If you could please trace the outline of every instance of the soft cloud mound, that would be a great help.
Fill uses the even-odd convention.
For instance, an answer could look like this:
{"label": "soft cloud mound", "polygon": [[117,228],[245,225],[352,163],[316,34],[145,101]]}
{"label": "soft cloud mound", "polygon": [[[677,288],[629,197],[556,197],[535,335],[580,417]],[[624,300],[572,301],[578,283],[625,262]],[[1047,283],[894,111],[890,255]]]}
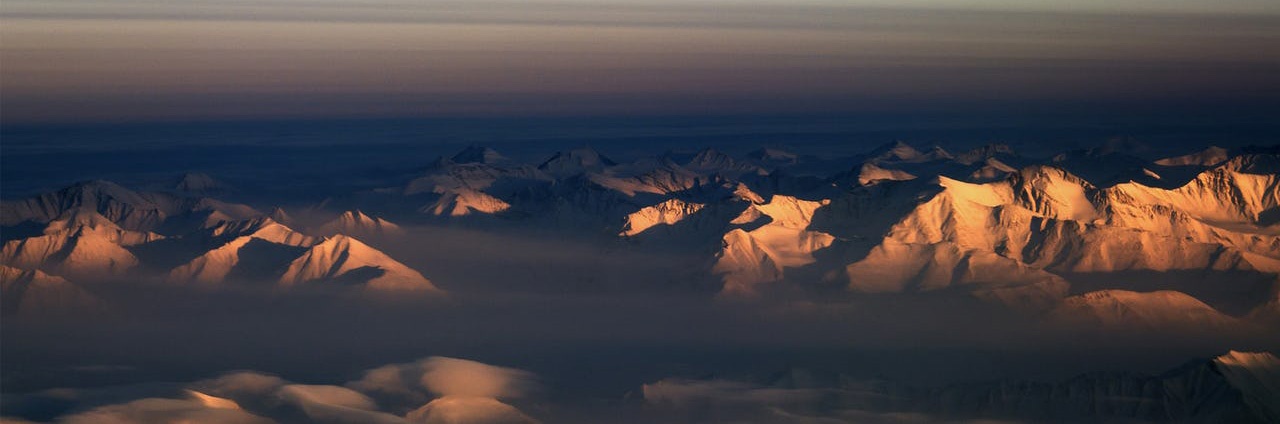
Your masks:
{"label": "soft cloud mound", "polygon": [[[397,412],[408,411],[407,418],[412,423],[451,424],[538,423],[515,407],[497,399],[523,398],[534,385],[533,374],[520,370],[495,366],[468,360],[444,357],[430,357],[416,362],[383,366],[366,371],[361,379],[348,383],[346,387],[359,391],[381,401],[385,409]],[[433,394],[440,397],[428,402]]]}
{"label": "soft cloud mound", "polygon": [[524,414],[516,408],[493,398],[454,396],[446,396],[435,400],[408,414],[407,418],[411,423],[432,424],[531,424],[539,422]]}
{"label": "soft cloud mound", "polygon": [[158,393],[150,393],[130,402],[102,406],[57,420],[73,424],[103,423],[204,422],[256,424],[260,423],[297,422],[346,424],[389,423],[474,424],[526,424],[539,422],[498,398],[524,398],[533,386],[533,373],[454,358],[432,357],[413,362],[380,366],[366,371],[361,379],[349,382],[343,386],[294,384],[281,378],[251,371],[240,371],[186,385],[182,399],[155,397]]}
{"label": "soft cloud mound", "polygon": [[494,366],[467,360],[443,357],[433,357],[423,361],[424,373],[421,379],[422,385],[432,392],[444,396],[499,398],[516,398],[523,397],[531,384],[533,376],[527,372],[519,370]]}
{"label": "soft cloud mound", "polygon": [[286,386],[279,392],[284,399],[301,403],[320,404],[354,409],[371,410],[376,408],[375,403],[368,397],[355,391],[343,387],[324,385],[295,385]]}
{"label": "soft cloud mound", "polygon": [[295,385],[284,386],[279,392],[280,398],[299,407],[310,421],[326,423],[395,423],[404,421],[397,416],[377,411],[377,406],[372,399],[360,393],[344,387],[325,385]]}
{"label": "soft cloud mound", "polygon": [[232,400],[209,395],[196,391],[187,389],[186,392],[190,398],[190,399],[198,402],[208,408],[221,409],[229,409],[240,410],[241,408],[236,402]]}
{"label": "soft cloud mound", "polygon": [[400,364],[392,364],[379,367],[366,371],[361,379],[347,383],[345,386],[370,396],[377,400],[380,404],[394,412],[405,413],[423,405],[432,398],[421,385],[420,380],[425,372],[423,368],[426,360],[421,360],[416,362]]}
{"label": "soft cloud mound", "polygon": [[264,397],[274,392],[287,383],[284,380],[274,376],[248,371],[237,371],[216,378],[195,383],[196,387],[208,394],[235,399],[245,397]]}
{"label": "soft cloud mound", "polygon": [[272,423],[273,421],[247,412],[241,409],[222,406],[211,406],[202,400],[188,399],[146,398],[122,404],[104,406],[59,420],[59,422],[69,424],[105,424],[190,422],[197,423],[260,424]]}

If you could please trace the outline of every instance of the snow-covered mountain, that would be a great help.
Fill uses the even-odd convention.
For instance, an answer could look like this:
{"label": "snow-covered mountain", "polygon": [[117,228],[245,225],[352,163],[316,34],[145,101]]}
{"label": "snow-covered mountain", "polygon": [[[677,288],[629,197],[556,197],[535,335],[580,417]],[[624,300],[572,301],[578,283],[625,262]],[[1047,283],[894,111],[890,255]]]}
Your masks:
{"label": "snow-covered mountain", "polygon": [[830,246],[835,239],[831,235],[821,232],[808,230],[816,210],[826,205],[827,201],[810,201],[788,196],[774,195],[768,203],[753,204],[729,223],[739,225],[724,235],[722,248],[711,271],[721,275],[724,285],[720,293],[724,296],[737,297],[758,295],[760,285],[780,281],[786,269],[803,266],[815,262],[814,252]]}
{"label": "snow-covered mountain", "polygon": [[267,217],[278,223],[286,225],[293,225],[295,220],[293,216],[284,209],[280,207],[274,207],[271,212],[267,213]]}
{"label": "snow-covered mountain", "polygon": [[345,211],[336,218],[319,226],[314,232],[322,236],[330,236],[338,234],[366,237],[379,237],[398,236],[403,234],[403,228],[385,219],[372,217],[359,210]]}
{"label": "snow-covered mountain", "polygon": [[1065,298],[1061,304],[1050,313],[1053,319],[1092,326],[1100,326],[1108,328],[1154,331],[1228,331],[1239,328],[1241,324],[1237,319],[1225,315],[1206,304],[1184,293],[1169,290],[1142,293],[1124,290],[1103,290]]}
{"label": "snow-covered mountain", "polygon": [[558,152],[537,166],[539,170],[558,177],[570,176],[587,172],[599,172],[618,163],[602,155],[597,151],[589,146],[570,150]]}
{"label": "snow-covered mountain", "polygon": [[705,208],[705,204],[688,202],[678,199],[670,199],[661,203],[643,208],[626,216],[621,235],[626,236],[633,236],[638,235],[658,225],[671,225],[681,221]]}
{"label": "snow-covered mountain", "polygon": [[91,210],[76,209],[49,223],[41,235],[6,242],[0,252],[0,264],[26,270],[37,270],[72,279],[85,278],[115,278],[125,274],[139,264],[138,260],[126,247],[160,240],[164,237],[156,233],[125,230],[103,216]]}
{"label": "snow-covered mountain", "polygon": [[270,284],[285,288],[307,285],[351,286],[369,290],[415,290],[441,292],[433,284],[419,273],[349,235],[339,234],[320,239],[297,232],[266,217],[253,220],[227,223],[208,232],[205,236],[212,240],[225,240],[222,244],[169,271],[163,280],[171,284],[193,284],[208,287],[215,287],[231,283]]}
{"label": "snow-covered mountain", "polygon": [[233,240],[238,238],[249,237],[261,239],[269,242],[291,246],[312,246],[319,238],[298,232],[270,217],[261,217],[247,220],[225,222],[200,234],[203,237],[220,242]]}
{"label": "snow-covered mountain", "polygon": [[342,286],[358,286],[368,290],[403,290],[441,292],[436,286],[416,271],[396,261],[385,254],[351,237],[340,235],[336,235],[310,247],[301,256],[289,263],[279,282],[283,287],[293,287],[302,285],[331,284]]}
{"label": "snow-covered mountain", "polygon": [[701,183],[701,176],[669,160],[661,159],[650,159],[612,167],[604,172],[590,174],[590,181],[601,186],[629,196],[635,196],[641,193],[664,195],[679,193],[693,188]]}
{"label": "snow-covered mountain", "polygon": [[1225,161],[1230,158],[1230,154],[1229,150],[1215,146],[1210,146],[1204,150],[1186,155],[1172,157],[1156,160],[1155,164],[1166,166],[1200,166],[1205,167],[1217,165]]}
{"label": "snow-covered mountain", "polygon": [[511,204],[481,191],[464,188],[449,191],[440,195],[436,201],[420,208],[418,211],[436,216],[459,217],[479,214],[484,215],[496,215],[511,209]]}
{"label": "snow-covered mountain", "polygon": [[[474,145],[355,197],[302,210],[300,221],[275,208],[268,219],[254,207],[195,194],[134,191],[106,181],[88,181],[34,198],[0,203],[4,233],[3,263],[22,270],[37,270],[75,282],[86,277],[163,274],[165,280],[217,283],[244,278],[278,282],[293,262],[305,256],[338,260],[317,248],[361,250],[367,246],[355,240],[402,233],[401,226],[458,222],[486,229],[491,222],[597,236],[614,235],[650,249],[670,248],[704,257],[704,275],[718,280],[720,297],[752,299],[772,290],[836,290],[851,294],[961,292],[1017,310],[1060,315],[1072,310],[1095,310],[1079,314],[1103,322],[1115,318],[1097,311],[1122,307],[1209,312],[1255,310],[1266,316],[1270,299],[1257,294],[1279,292],[1280,258],[1280,155],[1271,148],[1212,149],[1160,160],[1143,159],[1144,149],[1123,141],[1092,149],[1080,149],[1045,158],[1027,158],[999,143],[958,152],[894,142],[850,158],[817,158],[770,147],[739,156],[711,149],[616,161],[589,147],[562,151],[537,165],[516,162],[489,148]],[[339,279],[354,269],[334,262],[335,270],[302,266],[288,284]],[[374,286],[426,284],[394,263]],[[1234,300],[1232,308],[1222,308],[1216,296],[1200,297],[1216,291]],[[1211,285],[1195,282],[1227,274],[1236,276]],[[195,189],[207,185],[204,177],[187,175]],[[1161,275],[1176,276],[1181,283],[1160,285]],[[331,238],[320,240],[293,230],[291,226]],[[1148,320],[1155,326],[1176,325],[1158,317]],[[1137,274],[1143,284],[1124,282]]]}
{"label": "snow-covered mountain", "polygon": [[700,151],[683,163],[683,168],[706,174],[716,174],[731,178],[748,173],[757,173],[766,172],[763,168],[745,161],[738,159],[717,150],[708,148]]}
{"label": "snow-covered mountain", "polygon": [[936,145],[924,152],[902,141],[881,146],[859,158],[859,163],[848,172],[835,178],[839,183],[856,186],[867,186],[887,181],[900,181],[941,176],[968,182],[986,182],[999,180],[1017,171],[1017,167],[1026,164],[1027,160],[1019,156],[1007,145],[993,144],[980,147],[955,155]]}
{"label": "snow-covered mountain", "polygon": [[436,217],[456,217],[498,216],[506,213],[514,207],[510,203],[544,198],[556,179],[533,165],[514,163],[491,148],[472,146],[447,159],[440,159],[424,172],[417,175],[401,186],[380,191],[398,194],[412,199],[408,203],[413,205],[411,211]]}
{"label": "snow-covered mountain", "polygon": [[88,311],[105,309],[106,305],[96,296],[84,289],[60,277],[49,275],[37,270],[26,270],[0,265],[0,296],[3,300],[3,314],[8,315],[40,315],[73,312],[83,313]]}
{"label": "snow-covered mountain", "polygon": [[409,195],[425,193],[442,194],[460,190],[511,190],[524,185],[550,182],[552,178],[538,169],[528,165],[503,166],[482,162],[468,162],[456,163],[449,160],[438,163],[424,174],[409,181],[402,189],[402,194]]}
{"label": "snow-covered mountain", "polygon": [[769,168],[797,164],[800,160],[800,156],[792,152],[778,148],[763,148],[751,152],[746,155],[746,159],[759,166]]}
{"label": "snow-covered mountain", "polygon": [[[679,193],[643,192],[656,198],[630,197],[642,191],[597,182],[635,166],[619,165],[594,172],[596,179],[583,179],[593,190],[567,190],[560,204],[570,204],[597,216],[616,214],[620,236],[633,237],[657,229],[723,228],[710,272],[723,279],[722,295],[754,297],[762,284],[787,281],[793,273],[801,278],[843,282],[851,292],[929,292],[953,287],[1019,310],[1047,311],[1060,305],[1071,290],[1070,277],[1138,272],[1249,272],[1275,275],[1280,254],[1275,155],[1242,154],[1200,171],[1178,186],[1109,181],[1101,186],[1058,165],[1084,169],[1088,158],[1102,156],[1100,168],[1115,160],[1138,161],[1120,149],[1093,149],[1036,163],[1001,145],[991,145],[954,155],[938,147],[922,151],[900,142],[875,149],[850,175],[834,175],[829,182],[853,181],[841,192],[776,171],[742,175],[742,182],[705,184]],[[736,166],[726,154],[704,149],[680,169],[696,174]],[[710,193],[709,187],[735,187],[770,201],[727,195],[688,198],[688,192]],[[781,170],[794,156],[766,150],[756,154]],[[713,182],[711,175],[701,174],[702,181]]]}
{"label": "snow-covered mountain", "polygon": [[108,181],[85,181],[61,190],[20,201],[7,201],[0,205],[0,225],[10,226],[27,221],[47,223],[73,210],[82,209],[90,209],[102,215],[123,228],[134,230],[151,229],[157,227],[175,208],[175,198],[168,195],[149,193],[137,193]]}
{"label": "snow-covered mountain", "polygon": [[204,197],[185,197],[166,193],[136,192],[107,181],[96,180],[78,183],[58,191],[19,201],[6,201],[0,204],[0,226],[12,226],[26,222],[47,223],[75,210],[86,209],[96,212],[122,228],[130,230],[157,230],[164,224],[185,228],[215,225],[219,222],[227,220],[248,219],[262,214],[247,205],[224,202]]}
{"label": "snow-covered mountain", "polygon": [[857,180],[860,185],[871,185],[883,181],[900,181],[911,180],[918,177],[906,171],[899,169],[886,169],[874,163],[869,162],[862,165],[857,174]]}
{"label": "snow-covered mountain", "polygon": [[[382,236],[402,233],[398,225],[352,210],[317,228],[330,238],[323,239],[299,232],[248,206],[205,197],[183,197],[164,193],[136,192],[106,181],[91,181],[31,199],[2,203],[6,232],[17,232],[0,250],[0,264],[13,271],[10,280],[39,283],[39,287],[74,287],[74,283],[92,283],[129,277],[139,281],[156,280],[169,284],[217,287],[230,283],[268,283],[286,286],[332,280],[373,289],[407,289],[440,291],[419,273],[347,235]],[[292,220],[278,207],[271,216]],[[42,226],[38,233],[30,229]]]}
{"label": "snow-covered mountain", "polygon": [[509,161],[509,159],[493,149],[488,147],[476,145],[471,145],[451,157],[450,160],[455,163],[473,163],[494,164]]}
{"label": "snow-covered mountain", "polygon": [[226,241],[220,245],[169,271],[164,278],[168,283],[181,284],[216,285],[225,283],[229,278],[253,280],[267,280],[276,276],[284,263],[299,255],[302,251],[316,243],[317,239],[295,231],[268,218],[226,223],[209,231],[208,236],[213,240]]}
{"label": "snow-covered mountain", "polygon": [[1047,297],[1065,293],[1066,283],[1052,273],[1111,273],[1144,270],[1246,270],[1273,273],[1280,249],[1273,224],[1263,219],[1267,211],[1275,211],[1280,192],[1273,175],[1234,172],[1247,157],[1241,157],[1205,172],[1181,188],[1165,189],[1127,182],[1103,190],[1061,169],[1049,166],[1031,166],[998,182],[968,183],[940,176],[935,182],[942,189],[905,215],[886,231],[884,241],[865,257],[848,266],[850,289],[865,291],[891,291],[983,282],[1001,285],[1034,286]]}
{"label": "snow-covered mountain", "polygon": [[191,194],[215,194],[230,189],[229,185],[218,180],[207,174],[195,172],[190,172],[182,175],[172,187],[177,192]]}

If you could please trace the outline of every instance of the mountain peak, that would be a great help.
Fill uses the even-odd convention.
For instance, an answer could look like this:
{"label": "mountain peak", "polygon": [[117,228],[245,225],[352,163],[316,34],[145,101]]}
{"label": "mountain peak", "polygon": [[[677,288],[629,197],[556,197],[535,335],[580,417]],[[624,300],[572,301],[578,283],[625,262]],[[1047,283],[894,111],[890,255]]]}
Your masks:
{"label": "mountain peak", "polygon": [[736,174],[761,171],[760,168],[749,163],[740,161],[732,156],[712,148],[707,148],[701,150],[686,162],[683,167],[687,169],[703,172],[712,172],[724,174]]}
{"label": "mountain peak", "polygon": [[475,163],[492,164],[507,161],[508,159],[495,150],[491,148],[473,144],[465,148],[450,158],[453,163]]}
{"label": "mountain peak", "polygon": [[70,229],[41,236],[6,242],[0,252],[0,263],[24,269],[36,269],[49,271],[57,275],[73,279],[99,279],[123,274],[138,265],[139,261],[132,253],[124,248],[119,242],[123,240],[120,233],[105,228],[98,230],[84,226],[79,226]]}
{"label": "mountain peak", "polygon": [[624,222],[622,232],[618,235],[625,236],[636,236],[655,226],[662,225],[672,225],[702,210],[706,206],[703,204],[686,202],[680,199],[674,198],[655,205],[648,206],[626,216]]}
{"label": "mountain peak", "polygon": [[929,151],[926,155],[936,159],[947,159],[954,158],[952,154],[942,147],[938,145],[933,145],[929,150]]}
{"label": "mountain peak", "polygon": [[733,166],[737,163],[731,156],[711,148],[706,148],[695,154],[687,163],[690,167],[716,167]]}
{"label": "mountain peak", "polygon": [[302,256],[290,263],[285,273],[280,279],[280,284],[287,286],[322,284],[355,285],[370,290],[408,290],[440,292],[438,288],[418,272],[391,258],[384,253],[352,237],[340,234],[328,238],[307,250]]}
{"label": "mountain peak", "polygon": [[87,227],[95,229],[101,228],[111,230],[121,230],[121,228],[114,222],[93,210],[86,207],[80,207],[65,212],[55,220],[51,221],[45,229],[45,234],[80,227]]}
{"label": "mountain peak", "polygon": [[1093,188],[1092,184],[1080,177],[1075,175],[1063,168],[1050,165],[1031,165],[1018,170],[1017,175],[1027,181],[1062,180],[1088,187]]}
{"label": "mountain peak", "polygon": [[799,160],[799,155],[789,151],[777,148],[765,147],[751,152],[747,154],[748,158],[765,164],[782,165],[796,164]]}
{"label": "mountain peak", "polygon": [[1280,154],[1267,154],[1245,154],[1234,157],[1221,163],[1218,167],[1225,170],[1247,174],[1262,175],[1271,175],[1280,174]]}
{"label": "mountain peak", "polygon": [[1214,361],[1223,365],[1234,366],[1270,368],[1280,372],[1280,359],[1268,352],[1244,352],[1232,350],[1226,354],[1216,357]]}
{"label": "mountain peak", "polygon": [[954,157],[940,146],[936,145],[929,148],[927,152],[923,152],[912,146],[902,141],[897,141],[880,146],[872,151],[870,161],[875,162],[898,162],[913,163],[928,162],[938,160],[948,160]]}
{"label": "mountain peak", "polygon": [[1215,368],[1241,393],[1245,404],[1259,417],[1268,422],[1275,422],[1280,419],[1280,359],[1268,352],[1239,352],[1233,350],[1214,359]]}
{"label": "mountain peak", "polygon": [[1001,180],[1011,174],[1018,172],[1018,170],[994,157],[989,157],[982,161],[983,165],[968,176],[971,181],[980,182],[987,182]]}
{"label": "mountain peak", "polygon": [[62,190],[58,194],[69,196],[82,200],[82,203],[95,203],[99,199],[115,199],[124,203],[135,204],[144,204],[151,203],[137,192],[110,181],[97,179],[78,182]]}
{"label": "mountain peak", "polygon": [[617,166],[616,162],[602,155],[591,147],[585,146],[575,149],[558,152],[538,166],[538,169],[555,175],[565,176],[586,172],[599,172],[608,167]]}
{"label": "mountain peak", "polygon": [[1199,300],[1182,292],[1167,290],[1145,292],[1113,289],[1086,293],[1064,299],[1061,306],[1053,312],[1056,318],[1065,320],[1090,322],[1114,328],[1157,329],[1167,330],[1192,328],[1202,330],[1233,328],[1238,324],[1235,319],[1221,313]]}
{"label": "mountain peak", "polygon": [[1048,217],[1088,222],[1098,217],[1098,213],[1090,199],[1090,192],[1095,189],[1089,182],[1060,168],[1044,165],[1025,167],[1010,176],[1014,195],[1022,206],[1038,214]]}
{"label": "mountain peak", "polygon": [[740,182],[735,185],[732,193],[735,198],[747,201],[753,204],[763,204],[765,201],[762,196],[755,192],[745,184]]}
{"label": "mountain peak", "polygon": [[998,156],[1016,156],[1015,152],[1009,145],[998,143],[993,143],[975,148],[960,154],[955,157],[956,161],[967,165],[994,159]]}
{"label": "mountain peak", "polygon": [[1214,166],[1224,162],[1230,158],[1230,153],[1227,149],[1216,146],[1211,146],[1203,150],[1185,155],[1160,159],[1155,161],[1156,164],[1164,166]]}
{"label": "mountain peak", "polygon": [[430,214],[436,216],[443,216],[458,217],[476,214],[493,215],[507,211],[512,207],[509,203],[478,190],[463,188],[447,192],[434,202],[420,208],[419,212]]}
{"label": "mountain peak", "polygon": [[291,224],[293,220],[292,216],[286,212],[282,207],[276,207],[266,216],[276,222],[287,225]]}
{"label": "mountain peak", "polygon": [[370,216],[357,209],[347,211],[328,223],[321,225],[316,232],[322,235],[333,235],[338,234],[357,235],[371,237],[397,235],[403,232],[399,226],[384,219]]}
{"label": "mountain peak", "polygon": [[50,275],[38,270],[24,270],[0,264],[0,296],[4,298],[3,306],[5,314],[29,315],[51,313],[63,311],[82,313],[86,310],[102,310],[104,306],[101,300],[77,285],[58,276]]}
{"label": "mountain peak", "polygon": [[895,169],[886,169],[879,166],[872,162],[865,162],[859,170],[858,177],[858,184],[864,186],[868,186],[883,181],[902,181],[914,179],[917,177],[903,170]]}
{"label": "mountain peak", "polygon": [[923,155],[919,150],[903,141],[900,140],[882,145],[873,150],[871,154],[873,159],[882,160],[905,161],[912,161]]}
{"label": "mountain peak", "polygon": [[183,193],[207,193],[227,189],[229,186],[215,179],[207,174],[195,172],[188,172],[179,177],[177,182],[173,188],[177,191]]}
{"label": "mountain peak", "polygon": [[114,182],[103,179],[92,179],[77,181],[67,188],[67,190],[80,191],[103,192],[127,192],[132,193],[132,191]]}
{"label": "mountain peak", "polygon": [[27,221],[45,223],[55,220],[70,210],[84,208],[91,209],[124,228],[136,230],[154,228],[179,206],[180,202],[172,196],[153,193],[139,193],[105,180],[89,180],[78,182],[57,191],[44,193],[37,196],[22,200],[0,202],[0,225],[12,225]]}
{"label": "mountain peak", "polygon": [[207,234],[211,237],[221,240],[228,240],[246,236],[260,239],[274,243],[292,246],[311,246],[317,241],[315,237],[305,235],[296,231],[289,227],[276,221],[270,217],[260,217],[252,219],[227,221],[210,228]]}

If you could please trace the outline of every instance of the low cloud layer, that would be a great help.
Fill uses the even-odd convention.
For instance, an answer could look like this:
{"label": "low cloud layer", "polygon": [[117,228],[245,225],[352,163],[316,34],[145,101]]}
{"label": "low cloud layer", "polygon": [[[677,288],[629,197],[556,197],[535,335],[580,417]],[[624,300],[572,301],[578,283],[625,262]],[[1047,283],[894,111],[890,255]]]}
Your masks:
{"label": "low cloud layer", "polygon": [[[344,385],[296,384],[275,376],[249,371],[241,371],[184,385],[181,390],[158,388],[138,391],[140,397],[145,391],[152,394],[136,400],[93,406],[93,395],[72,389],[45,392],[42,396],[75,399],[88,404],[70,409],[86,409],[56,418],[55,422],[73,424],[103,423],[204,422],[259,424],[283,422],[345,423],[448,423],[467,424],[534,423],[539,422],[498,398],[523,397],[532,386],[533,373],[454,358],[432,357],[409,363],[385,365],[365,372],[362,378]],[[37,397],[28,397],[27,401],[38,402]]]}

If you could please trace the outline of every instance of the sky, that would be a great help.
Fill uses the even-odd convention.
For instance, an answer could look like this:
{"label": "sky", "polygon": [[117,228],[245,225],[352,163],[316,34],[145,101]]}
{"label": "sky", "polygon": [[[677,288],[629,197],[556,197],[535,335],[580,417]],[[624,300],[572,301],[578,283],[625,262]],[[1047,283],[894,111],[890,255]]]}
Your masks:
{"label": "sky", "polygon": [[1280,88],[1280,3],[1265,0],[1012,2],[989,0],[721,1],[717,0],[603,1],[198,0],[181,2],[137,0],[6,1],[0,3],[0,116],[4,124],[351,117],[819,114],[919,111],[980,111],[992,115],[1033,110],[1103,113],[1204,113],[1274,107]]}

